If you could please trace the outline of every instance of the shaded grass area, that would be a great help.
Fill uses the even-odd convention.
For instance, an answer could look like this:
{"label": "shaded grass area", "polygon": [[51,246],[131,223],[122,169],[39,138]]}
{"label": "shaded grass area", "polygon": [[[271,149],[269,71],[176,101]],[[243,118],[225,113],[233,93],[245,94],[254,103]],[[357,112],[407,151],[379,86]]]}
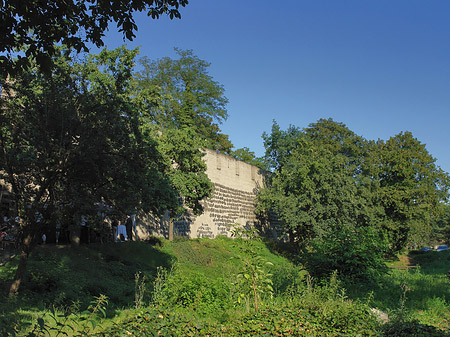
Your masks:
{"label": "shaded grass area", "polygon": [[102,294],[109,298],[108,314],[113,315],[116,310],[128,306],[133,303],[135,290],[135,274],[139,272],[144,273],[150,279],[154,278],[158,266],[170,267],[173,257],[143,242],[81,246],[77,247],[48,245],[36,247],[30,256],[19,294],[13,301],[8,301],[6,295],[9,289],[9,283],[14,274],[18,261],[18,256],[3,265],[0,269],[0,280],[1,302],[7,304],[0,309],[0,313],[28,317],[26,313],[51,307],[64,309],[76,304],[80,311],[86,309],[93,298]]}

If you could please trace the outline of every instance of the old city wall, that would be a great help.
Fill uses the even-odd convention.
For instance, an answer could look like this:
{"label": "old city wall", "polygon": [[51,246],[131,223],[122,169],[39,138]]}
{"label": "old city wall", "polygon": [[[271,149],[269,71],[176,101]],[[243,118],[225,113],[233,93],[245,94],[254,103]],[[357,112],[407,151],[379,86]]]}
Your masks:
{"label": "old city wall", "polygon": [[[256,194],[264,185],[264,176],[259,168],[211,150],[207,150],[204,159],[207,165],[207,174],[215,186],[211,198],[204,201],[204,213],[198,217],[189,212],[174,222],[174,234],[178,236],[186,236],[192,238],[206,237],[213,238],[219,235],[230,236],[229,224],[238,224],[245,226],[252,226],[269,231],[269,220],[258,218],[255,213]],[[137,232],[140,238],[144,239],[151,235],[157,235],[168,236],[168,217],[158,220],[148,215],[141,214],[138,218]]]}

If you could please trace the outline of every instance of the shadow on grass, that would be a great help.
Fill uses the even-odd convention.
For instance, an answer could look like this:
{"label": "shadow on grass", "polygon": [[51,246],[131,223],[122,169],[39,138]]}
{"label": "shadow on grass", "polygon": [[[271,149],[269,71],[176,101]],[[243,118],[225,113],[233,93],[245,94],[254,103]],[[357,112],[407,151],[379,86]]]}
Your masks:
{"label": "shadow on grass", "polygon": [[[0,267],[0,301],[5,304],[0,307],[0,315],[16,322],[28,322],[34,313],[54,307],[61,310],[71,310],[75,309],[82,313],[98,295],[105,295],[109,298],[108,311],[109,315],[113,315],[116,310],[133,306],[135,297],[136,274],[141,273],[145,278],[149,296],[158,267],[170,268],[173,262],[173,257],[154,247],[157,242],[126,242],[122,243],[93,244],[76,247],[49,245],[36,247],[30,256],[19,294],[12,300],[6,299],[10,282],[14,274],[18,261],[17,257],[10,260]],[[9,323],[0,321],[0,325]]]}
{"label": "shadow on grass", "polygon": [[432,275],[447,275],[447,272],[450,268],[450,250],[438,252],[434,251],[425,252],[421,251],[412,251],[407,255],[413,259],[416,265],[420,266],[422,273]]}

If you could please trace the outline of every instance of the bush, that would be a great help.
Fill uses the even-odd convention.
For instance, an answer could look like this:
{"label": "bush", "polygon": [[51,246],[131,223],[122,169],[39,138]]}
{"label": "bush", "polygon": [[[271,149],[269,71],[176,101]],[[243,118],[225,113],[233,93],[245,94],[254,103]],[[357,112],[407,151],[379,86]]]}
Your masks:
{"label": "bush", "polygon": [[182,271],[175,267],[167,276],[166,284],[162,288],[163,296],[166,300],[164,305],[168,307],[178,307],[192,309],[200,316],[210,316],[220,320],[223,313],[227,309],[232,307],[232,302],[230,297],[231,289],[231,283],[220,277],[210,278],[199,272],[193,272],[189,273],[184,270]]}
{"label": "bush", "polygon": [[383,258],[386,246],[385,242],[376,231],[371,228],[360,228],[356,230],[344,227],[332,230],[326,237],[313,239],[311,243],[312,251],[306,255],[306,262],[308,271],[314,276],[320,278],[325,278],[330,276],[334,271],[338,271],[340,277],[356,281],[369,282],[373,282],[383,273],[387,271]]}
{"label": "bush", "polygon": [[390,322],[383,326],[382,330],[385,337],[409,337],[413,336],[418,337],[449,337],[450,334],[436,328],[436,327],[419,323],[417,320],[410,320],[406,321],[396,320],[397,321]]}

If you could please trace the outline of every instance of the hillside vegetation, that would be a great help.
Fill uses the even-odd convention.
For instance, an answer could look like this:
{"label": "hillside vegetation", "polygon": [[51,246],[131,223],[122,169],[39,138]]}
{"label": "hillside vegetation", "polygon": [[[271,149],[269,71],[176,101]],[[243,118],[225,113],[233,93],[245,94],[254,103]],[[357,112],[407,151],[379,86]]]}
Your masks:
{"label": "hillside vegetation", "polygon": [[[420,254],[413,255],[415,264],[423,267],[407,268],[399,261],[388,275],[372,284],[349,284],[339,281],[339,274],[321,282],[311,278],[306,270],[275,252],[264,242],[256,240],[218,238],[214,240],[207,239],[141,242],[82,246],[78,248],[48,245],[38,247],[31,256],[22,289],[15,299],[8,301],[6,295],[2,300],[0,331],[3,336],[159,336],[243,336],[247,335],[288,336],[448,336],[450,317],[448,306],[450,299],[449,286],[445,274],[449,256],[448,252]],[[1,294],[7,294],[7,282],[18,260],[12,259],[1,267]],[[389,314],[391,321],[383,326],[372,313],[374,307]]]}

